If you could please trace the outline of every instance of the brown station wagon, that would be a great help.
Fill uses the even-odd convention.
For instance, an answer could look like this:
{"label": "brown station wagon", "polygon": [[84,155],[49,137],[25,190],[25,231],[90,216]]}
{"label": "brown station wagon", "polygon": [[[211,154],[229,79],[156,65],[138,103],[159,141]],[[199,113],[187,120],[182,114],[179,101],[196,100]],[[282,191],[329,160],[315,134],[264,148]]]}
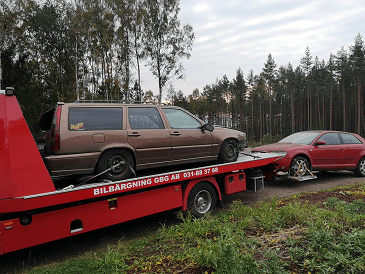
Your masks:
{"label": "brown station wagon", "polygon": [[244,150],[247,146],[245,133],[230,129],[207,124],[187,111],[179,107],[158,105],[97,103],[58,103],[58,105],[42,112],[36,124],[37,131],[34,135],[47,168],[52,176],[100,173],[109,169],[100,176],[110,180],[119,180],[127,178],[131,175],[131,168],[138,170],[155,167],[188,163],[217,160],[221,162],[229,162],[236,161],[240,150]]}

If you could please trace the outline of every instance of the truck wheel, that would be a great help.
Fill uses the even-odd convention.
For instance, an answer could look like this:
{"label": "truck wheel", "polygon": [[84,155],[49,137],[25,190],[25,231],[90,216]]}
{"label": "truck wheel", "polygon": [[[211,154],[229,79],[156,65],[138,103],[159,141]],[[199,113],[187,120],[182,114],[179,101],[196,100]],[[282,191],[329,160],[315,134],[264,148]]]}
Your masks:
{"label": "truck wheel", "polygon": [[187,204],[187,208],[191,213],[194,217],[199,218],[203,217],[205,213],[209,212],[214,210],[217,204],[217,197],[216,193],[214,189],[210,184],[205,182],[201,182],[194,186],[190,192],[188,198]]}
{"label": "truck wheel", "polygon": [[225,140],[222,144],[219,155],[219,160],[222,164],[223,163],[233,162],[237,160],[239,152],[238,142],[232,139],[228,139],[230,140]]}
{"label": "truck wheel", "polygon": [[300,175],[302,176],[310,174],[309,173],[308,169],[309,170],[311,169],[308,161],[305,157],[301,156],[296,156],[292,161],[290,165],[289,172],[291,176]]}
{"label": "truck wheel", "polygon": [[361,177],[365,177],[365,157],[364,157],[360,159],[358,163],[357,167],[355,171],[355,175]]}
{"label": "truck wheel", "polygon": [[124,160],[127,164],[123,164],[119,166],[108,171],[101,175],[101,177],[113,181],[126,179],[130,176],[132,172],[128,165],[128,163],[134,169],[134,160],[130,152],[122,149],[120,150],[113,149],[103,153],[98,162],[96,170],[98,174],[106,170]]}

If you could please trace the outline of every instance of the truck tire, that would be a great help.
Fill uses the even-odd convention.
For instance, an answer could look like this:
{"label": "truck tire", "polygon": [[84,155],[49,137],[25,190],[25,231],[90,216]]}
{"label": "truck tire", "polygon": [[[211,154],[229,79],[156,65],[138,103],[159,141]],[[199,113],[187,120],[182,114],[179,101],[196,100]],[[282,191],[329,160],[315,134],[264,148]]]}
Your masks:
{"label": "truck tire", "polygon": [[204,182],[200,182],[192,188],[189,194],[187,204],[187,209],[194,217],[199,218],[203,217],[207,212],[212,211],[216,208],[217,202],[217,196],[215,191],[213,187],[208,183]]}
{"label": "truck tire", "polygon": [[361,177],[365,177],[365,157],[364,157],[360,159],[358,163],[357,167],[355,171],[355,175]]}
{"label": "truck tire", "polygon": [[295,156],[290,165],[289,172],[291,176],[295,176],[302,175],[300,176],[308,175],[311,169],[310,165],[308,161],[305,157],[301,156]]}
{"label": "truck tire", "polygon": [[127,179],[131,175],[132,171],[129,166],[134,167],[134,160],[130,152],[124,149],[114,149],[106,151],[102,154],[98,162],[96,170],[98,174],[117,164],[122,161],[124,161],[129,164],[124,164],[109,171],[101,175],[101,177],[113,181]]}
{"label": "truck tire", "polygon": [[239,149],[237,141],[232,139],[228,139],[223,142],[219,153],[219,160],[222,164],[223,163],[233,162],[237,160],[239,152]]}

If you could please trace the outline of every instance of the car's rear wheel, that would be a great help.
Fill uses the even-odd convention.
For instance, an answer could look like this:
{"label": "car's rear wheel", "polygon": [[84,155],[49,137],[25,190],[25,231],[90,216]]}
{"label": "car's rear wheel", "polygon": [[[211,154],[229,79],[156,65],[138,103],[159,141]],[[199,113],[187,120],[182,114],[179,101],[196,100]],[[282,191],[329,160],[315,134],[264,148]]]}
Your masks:
{"label": "car's rear wheel", "polygon": [[[98,174],[110,168],[112,168],[100,176],[104,178],[112,181],[125,179],[129,177],[133,171],[130,169],[134,167],[134,160],[130,152],[124,149],[115,149],[104,152],[100,158],[96,170]],[[121,162],[126,162],[118,166],[115,166]]]}
{"label": "car's rear wheel", "polygon": [[227,139],[229,140],[225,140],[222,144],[219,155],[219,161],[223,163],[232,162],[236,161],[238,157],[239,151],[239,149],[237,141],[232,139]]}
{"label": "car's rear wheel", "polygon": [[301,156],[296,156],[292,161],[290,165],[289,172],[290,175],[293,176],[302,176],[309,175],[310,173],[310,169],[311,169],[310,165],[308,161],[305,157]]}
{"label": "car's rear wheel", "polygon": [[356,175],[360,177],[365,177],[365,157],[364,157],[360,159],[358,163],[357,167],[355,171],[355,175]]}
{"label": "car's rear wheel", "polygon": [[205,182],[201,182],[194,186],[190,192],[188,197],[187,206],[188,211],[194,216],[198,218],[203,217],[207,212],[212,211],[216,208],[217,202],[217,197],[216,193],[214,189],[210,184]]}

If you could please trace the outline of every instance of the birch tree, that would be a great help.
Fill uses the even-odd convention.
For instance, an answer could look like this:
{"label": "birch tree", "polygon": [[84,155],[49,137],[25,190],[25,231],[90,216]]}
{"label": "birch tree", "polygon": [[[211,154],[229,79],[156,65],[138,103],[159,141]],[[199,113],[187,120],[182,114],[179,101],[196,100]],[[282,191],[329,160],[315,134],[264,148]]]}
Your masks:
{"label": "birch tree", "polygon": [[178,18],[179,9],[179,0],[146,0],[146,12],[144,20],[145,24],[145,33],[144,48],[148,57],[148,66],[153,75],[158,79],[159,95],[159,101],[161,101],[162,95],[167,82],[178,79],[184,79],[182,58],[190,58],[190,54],[195,36],[192,26],[188,24],[180,28],[180,22]]}

